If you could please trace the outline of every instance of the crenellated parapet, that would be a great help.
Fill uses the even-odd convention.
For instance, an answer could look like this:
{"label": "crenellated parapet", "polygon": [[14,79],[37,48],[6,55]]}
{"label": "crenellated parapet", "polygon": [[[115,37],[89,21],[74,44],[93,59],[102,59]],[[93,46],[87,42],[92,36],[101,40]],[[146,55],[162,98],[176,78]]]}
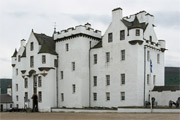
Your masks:
{"label": "crenellated parapet", "polygon": [[88,23],[84,25],[81,25],[69,28],[65,30],[61,30],[61,32],[55,32],[54,35],[54,40],[56,40],[68,38],[73,36],[74,37],[77,35],[83,35],[89,37],[98,38],[96,39],[101,39],[101,31],[97,30],[93,30],[95,29],[91,28],[91,24]]}

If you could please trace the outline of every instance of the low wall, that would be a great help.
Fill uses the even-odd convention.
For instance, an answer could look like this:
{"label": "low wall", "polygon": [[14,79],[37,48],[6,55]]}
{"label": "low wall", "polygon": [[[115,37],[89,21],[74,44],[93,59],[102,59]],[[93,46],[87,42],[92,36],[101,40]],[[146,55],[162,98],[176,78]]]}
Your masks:
{"label": "low wall", "polygon": [[123,113],[152,113],[150,112],[159,113],[180,113],[180,109],[152,109],[152,112],[151,109],[143,108],[119,108],[116,110],[99,110],[91,109],[93,110],[83,109],[66,109],[56,108],[52,108],[51,111],[54,112],[77,112],[77,113],[79,112],[84,113],[82,112],[87,112],[92,113],[90,112],[100,113],[107,112],[111,113],[109,112],[116,113],[114,112]]}

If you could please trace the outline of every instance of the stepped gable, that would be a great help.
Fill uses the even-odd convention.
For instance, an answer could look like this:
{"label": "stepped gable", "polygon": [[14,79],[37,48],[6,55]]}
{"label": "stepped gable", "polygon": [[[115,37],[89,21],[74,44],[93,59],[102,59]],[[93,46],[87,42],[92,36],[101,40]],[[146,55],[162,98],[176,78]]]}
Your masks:
{"label": "stepped gable", "polygon": [[40,49],[39,53],[49,53],[54,55],[58,55],[57,54],[55,51],[55,43],[52,37],[48,36],[44,34],[40,34],[34,33],[35,36],[38,41],[39,45],[41,45],[41,49]]}

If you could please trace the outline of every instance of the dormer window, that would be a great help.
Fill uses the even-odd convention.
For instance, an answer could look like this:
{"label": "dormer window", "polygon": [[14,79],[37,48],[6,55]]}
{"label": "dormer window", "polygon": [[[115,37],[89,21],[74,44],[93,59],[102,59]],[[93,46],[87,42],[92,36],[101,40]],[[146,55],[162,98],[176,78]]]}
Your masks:
{"label": "dormer window", "polygon": [[136,36],[140,36],[140,30],[138,29],[136,29]]}
{"label": "dormer window", "polygon": [[112,42],[113,40],[113,35],[114,34],[110,33],[108,35],[108,42]]}
{"label": "dormer window", "polygon": [[30,50],[33,51],[34,49],[34,43],[32,41],[30,44]]}

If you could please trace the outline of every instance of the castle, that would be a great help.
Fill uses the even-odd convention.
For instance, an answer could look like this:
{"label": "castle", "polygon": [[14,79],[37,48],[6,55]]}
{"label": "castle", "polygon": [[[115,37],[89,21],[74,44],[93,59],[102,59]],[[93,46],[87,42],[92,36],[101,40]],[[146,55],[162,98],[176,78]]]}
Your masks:
{"label": "castle", "polygon": [[40,111],[50,111],[52,107],[69,108],[100,107],[138,106],[144,106],[146,101],[150,99],[149,95],[154,86],[164,86],[164,62],[165,42],[164,40],[158,40],[154,28],[154,16],[145,11],[141,11],[128,17],[122,17],[122,8],[117,8],[112,11],[112,21],[103,36],[101,35],[101,31],[92,29],[89,23],[66,29],[59,32],[55,31],[52,37],[42,34],[38,34],[32,31],[27,42],[23,39],[21,42],[21,47],[15,51],[12,57],[13,78],[12,85],[14,107],[22,108],[27,107],[34,109],[36,108]]}

